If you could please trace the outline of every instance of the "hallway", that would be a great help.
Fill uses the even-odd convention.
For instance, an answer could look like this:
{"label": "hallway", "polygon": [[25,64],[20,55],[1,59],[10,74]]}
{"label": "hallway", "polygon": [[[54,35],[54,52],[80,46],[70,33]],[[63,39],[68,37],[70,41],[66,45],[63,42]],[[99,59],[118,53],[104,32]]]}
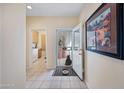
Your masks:
{"label": "hallway", "polygon": [[84,82],[80,80],[77,76],[52,76],[52,75],[54,71],[55,70],[48,70],[44,71],[40,73],[38,72],[34,74],[36,75],[31,78],[28,78],[26,84],[26,88],[29,89],[87,89],[87,88]]}
{"label": "hallway", "polygon": [[[21,4],[13,3],[2,3],[0,6],[0,88],[3,89],[124,89],[124,34],[124,3],[19,3]],[[43,48],[44,44],[40,44],[42,40],[41,36],[38,32],[42,32],[47,33],[43,36],[46,43],[46,48]],[[72,68],[76,74],[80,77],[80,79],[76,76],[70,76],[71,71],[65,68]],[[37,34],[33,34],[40,38],[34,38],[37,40],[33,40],[32,36],[33,36],[32,31],[37,32]],[[56,67],[61,66],[61,65],[66,67],[59,70],[56,70]],[[66,32],[71,31],[70,35],[63,34]],[[55,76],[54,71],[58,72],[56,73],[60,76]],[[64,74],[69,76],[61,76]],[[58,33],[59,31],[62,35]],[[43,52],[45,49],[45,53]]]}

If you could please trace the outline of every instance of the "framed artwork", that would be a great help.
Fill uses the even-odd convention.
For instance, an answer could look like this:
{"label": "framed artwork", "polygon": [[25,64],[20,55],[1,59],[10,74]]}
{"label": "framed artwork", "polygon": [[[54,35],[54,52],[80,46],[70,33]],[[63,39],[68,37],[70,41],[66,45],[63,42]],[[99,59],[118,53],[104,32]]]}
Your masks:
{"label": "framed artwork", "polygon": [[123,26],[123,4],[119,4],[113,3],[115,4],[109,3],[107,4],[102,4],[90,17],[86,22],[85,24],[86,28],[86,48],[87,50],[99,53],[105,55],[120,59],[124,59],[124,38],[123,33],[124,35]]}

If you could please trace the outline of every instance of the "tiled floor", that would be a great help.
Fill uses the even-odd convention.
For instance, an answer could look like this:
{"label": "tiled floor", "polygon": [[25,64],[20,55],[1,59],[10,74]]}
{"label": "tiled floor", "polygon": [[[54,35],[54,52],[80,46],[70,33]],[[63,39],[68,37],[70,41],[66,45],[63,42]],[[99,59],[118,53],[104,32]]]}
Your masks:
{"label": "tiled floor", "polygon": [[87,88],[84,82],[83,82],[76,76],[52,76],[54,70],[46,70],[46,71],[39,73],[35,73],[37,74],[30,78],[27,78],[26,88],[33,89],[85,89]]}

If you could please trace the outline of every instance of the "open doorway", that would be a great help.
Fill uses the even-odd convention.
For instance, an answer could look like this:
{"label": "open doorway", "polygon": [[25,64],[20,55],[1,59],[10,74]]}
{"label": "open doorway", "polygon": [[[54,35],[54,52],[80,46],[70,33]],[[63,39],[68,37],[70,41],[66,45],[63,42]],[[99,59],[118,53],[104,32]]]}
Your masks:
{"label": "open doorway", "polygon": [[[56,53],[56,67],[55,76],[59,76],[63,75],[62,76],[66,75],[71,76],[77,76],[82,80],[83,80],[84,66],[84,59],[83,48],[82,41],[83,43],[82,36],[83,36],[82,33],[82,28],[81,24],[80,24],[75,27],[71,29],[57,29],[57,37],[56,44],[57,48],[55,49],[57,50]],[[72,62],[69,62],[70,61]]]}
{"label": "open doorway", "polygon": [[57,53],[56,56],[57,54],[56,66],[65,66],[65,62],[68,55],[70,56],[70,59],[72,59],[72,30],[70,29],[57,29],[57,41],[56,39],[57,43],[56,41],[57,45],[56,43],[57,47]]}
{"label": "open doorway", "polygon": [[27,80],[31,80],[39,74],[47,69],[47,35],[46,30],[38,29],[34,29],[30,31],[29,40],[29,54],[30,52],[29,56],[30,62],[27,67]]}
{"label": "open doorway", "polygon": [[72,54],[72,45],[73,47],[72,38],[72,28],[58,28],[60,29],[56,29],[56,36],[57,34],[56,43],[56,47],[57,45],[56,52],[56,69],[54,73],[54,76],[77,76],[72,67],[73,63],[72,65],[72,57],[73,59]]}

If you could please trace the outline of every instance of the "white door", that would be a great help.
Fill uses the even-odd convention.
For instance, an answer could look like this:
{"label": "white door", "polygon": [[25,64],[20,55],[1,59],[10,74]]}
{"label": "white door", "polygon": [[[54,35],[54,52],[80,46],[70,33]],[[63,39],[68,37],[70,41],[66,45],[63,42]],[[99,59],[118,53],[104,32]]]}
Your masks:
{"label": "white door", "polygon": [[73,30],[73,63],[72,61],[73,65],[73,68],[81,80],[83,80],[83,54],[82,41],[83,41],[82,38],[82,30],[81,25],[76,26]]}

